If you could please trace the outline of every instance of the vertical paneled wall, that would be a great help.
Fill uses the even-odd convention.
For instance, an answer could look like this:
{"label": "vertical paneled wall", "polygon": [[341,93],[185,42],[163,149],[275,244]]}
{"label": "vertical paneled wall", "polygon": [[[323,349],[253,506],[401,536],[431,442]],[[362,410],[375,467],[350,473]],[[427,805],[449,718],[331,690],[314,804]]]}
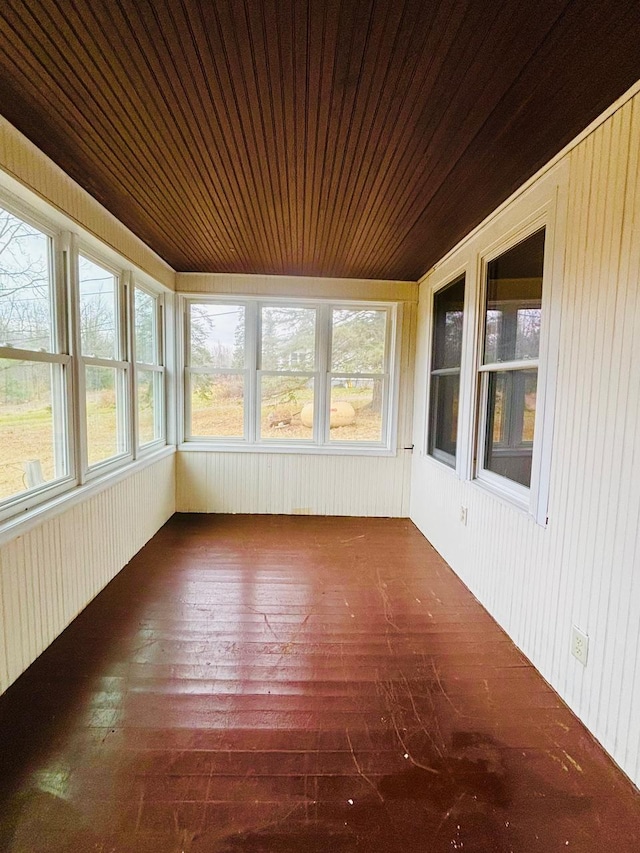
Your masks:
{"label": "vertical paneled wall", "polygon": [[411,454],[405,447],[412,443],[413,351],[416,317],[417,285],[406,282],[387,282],[267,276],[177,274],[177,290],[185,292],[210,293],[232,293],[251,295],[398,301],[402,303],[400,338],[397,441],[393,456],[312,455],[259,452],[222,452],[181,449],[178,455],[177,480],[177,511],[370,516],[407,516],[409,509]]}
{"label": "vertical paneled wall", "polygon": [[[419,454],[413,460],[411,517],[636,784],[640,781],[640,441],[640,174],[640,96],[636,95],[565,156],[570,160],[562,301],[548,528],[539,527],[529,516]],[[428,279],[421,287],[416,412],[424,412],[428,316]],[[570,632],[573,623],[589,635],[589,661],[585,668],[570,655]],[[422,443],[425,426],[422,413],[415,431],[416,442]],[[460,523],[460,505],[468,506],[468,526]]]}
{"label": "vertical paneled wall", "polygon": [[174,512],[174,453],[144,468],[1,546],[0,555],[0,694],[16,679],[154,534]]}

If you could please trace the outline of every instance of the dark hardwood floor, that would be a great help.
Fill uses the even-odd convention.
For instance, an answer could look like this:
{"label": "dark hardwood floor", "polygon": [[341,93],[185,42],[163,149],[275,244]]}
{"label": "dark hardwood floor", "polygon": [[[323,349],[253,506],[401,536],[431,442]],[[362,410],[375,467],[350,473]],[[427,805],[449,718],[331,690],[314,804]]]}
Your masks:
{"label": "dark hardwood floor", "polygon": [[408,520],[181,515],[175,516],[0,700],[0,849],[17,853],[176,853],[180,851],[296,853],[358,851],[448,853],[625,852],[640,851],[640,796]]}

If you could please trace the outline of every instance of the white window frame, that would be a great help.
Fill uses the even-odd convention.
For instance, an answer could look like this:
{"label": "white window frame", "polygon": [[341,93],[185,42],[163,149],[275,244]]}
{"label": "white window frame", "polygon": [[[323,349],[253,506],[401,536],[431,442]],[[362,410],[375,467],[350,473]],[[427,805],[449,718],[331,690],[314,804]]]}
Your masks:
{"label": "white window frame", "polygon": [[[401,308],[399,303],[384,301],[317,299],[193,293],[181,295],[179,308],[183,366],[181,436],[179,450],[212,450],[287,453],[351,455],[396,455],[397,409]],[[191,304],[238,304],[245,307],[245,429],[243,438],[190,436],[191,415],[190,408],[191,367],[189,363],[190,343],[189,325]],[[314,390],[314,440],[260,439],[260,377],[263,372],[260,363],[260,328],[261,308],[271,306],[316,308],[316,358],[315,371],[303,371],[317,378]],[[382,374],[354,374],[330,371],[331,313],[332,309],[381,310],[387,313],[384,370]],[[383,394],[382,436],[380,441],[335,441],[330,439],[329,418],[331,379],[336,378],[383,378]],[[224,373],[225,369],[211,368],[211,373]],[[208,372],[202,368],[194,368],[194,372]],[[230,369],[226,372],[239,373],[239,369]],[[302,375],[296,371],[292,371],[292,375]],[[275,373],[266,369],[265,374]]]}
{"label": "white window frame", "polygon": [[[262,299],[256,303],[257,316],[256,371],[257,376],[253,420],[254,432],[249,434],[249,440],[256,444],[274,447],[285,445],[298,448],[312,447],[321,443],[321,427],[320,412],[325,412],[325,405],[320,398],[322,381],[321,376],[325,361],[325,354],[322,342],[324,329],[326,307],[307,301],[285,301]],[[301,371],[291,370],[274,370],[262,367],[262,309],[270,307],[315,309],[315,326],[314,369]],[[312,378],[314,382],[314,411],[312,435],[310,439],[293,439],[285,440],[261,436],[262,379],[266,376],[284,376]],[[251,382],[251,367],[248,374]]]}
{"label": "white window frame", "polygon": [[60,365],[62,369],[62,380],[60,384],[60,399],[54,409],[57,421],[56,429],[63,437],[61,448],[67,473],[53,481],[32,487],[0,502],[0,522],[14,515],[26,512],[46,500],[56,497],[76,484],[77,472],[76,456],[74,450],[75,429],[73,406],[73,395],[72,358],[69,352],[69,334],[64,312],[66,299],[65,258],[68,252],[68,235],[61,229],[56,228],[26,203],[17,202],[9,193],[0,192],[0,207],[44,234],[50,241],[50,272],[52,288],[53,308],[51,314],[52,326],[52,345],[51,352],[0,346],[0,357],[19,362],[25,361],[29,362]]}
{"label": "white window frame", "polygon": [[[132,394],[131,407],[134,429],[134,453],[136,458],[153,452],[167,443],[167,405],[165,357],[166,346],[165,333],[165,295],[141,277],[134,274],[131,283],[129,304],[130,330],[130,349],[134,366],[132,377]],[[139,362],[135,344],[136,337],[135,330],[136,319],[135,306],[135,293],[137,289],[154,299],[153,313],[155,328],[153,363]],[[151,441],[142,443],[140,439],[138,401],[138,370],[142,370],[154,373],[154,420],[157,419],[160,435]]]}
{"label": "white window frame", "polygon": [[[130,349],[130,318],[131,278],[130,271],[121,268],[83,241],[78,241],[74,259],[74,275],[72,279],[72,302],[75,312],[73,320],[74,350],[76,354],[78,398],[78,411],[81,421],[79,449],[81,465],[80,482],[84,483],[133,461],[134,434],[132,404],[132,367]],[[116,355],[114,359],[83,355],[81,345],[79,260],[82,256],[116,277]],[[116,370],[116,383],[118,430],[118,437],[124,440],[124,448],[108,458],[89,465],[88,460],[87,412],[86,403],[86,369],[93,366]]]}
{"label": "white window frame", "polygon": [[[568,178],[568,164],[562,161],[496,213],[433,271],[430,292],[427,387],[425,396],[423,453],[431,464],[503,500],[531,516],[541,526],[547,526],[554,422],[555,394],[558,357]],[[543,227],[545,236],[540,346],[537,363],[538,377],[531,480],[529,488],[487,470],[482,466],[487,405],[484,375],[490,368],[482,364],[484,332],[487,266],[490,262]],[[465,273],[463,347],[461,363],[457,453],[455,470],[428,453],[431,366],[434,334],[433,294]],[[507,370],[516,363],[499,363],[490,369]],[[528,360],[526,367],[536,367],[536,360]]]}
{"label": "white window frame", "polygon": [[[62,368],[62,412],[58,406],[56,432],[62,435],[67,474],[53,482],[40,485],[0,500],[0,541],[14,536],[64,507],[70,506],[154,460],[175,451],[175,447],[167,446],[167,433],[175,436],[174,418],[169,416],[169,406],[174,406],[175,386],[173,379],[173,294],[146,273],[136,268],[117,252],[104,244],[7,175],[0,175],[0,206],[47,236],[51,241],[50,261],[53,281],[54,321],[52,352],[24,350],[13,347],[0,347],[0,356],[19,361],[60,364]],[[160,319],[157,340],[159,363],[152,368],[162,376],[163,392],[162,413],[163,437],[138,449],[136,422],[134,343],[132,337],[134,284],[155,297]],[[118,358],[113,360],[81,355],[79,315],[79,258],[81,254],[116,276],[119,283],[118,334]],[[85,365],[93,364],[123,370],[121,413],[127,450],[87,469],[84,376]],[[164,317],[169,311],[169,323]]]}
{"label": "white window frame", "polygon": [[[461,466],[460,462],[461,454],[460,439],[464,421],[463,403],[464,395],[463,382],[465,363],[465,343],[469,324],[467,318],[469,304],[468,272],[466,264],[438,277],[430,289],[429,298],[429,308],[430,328],[428,337],[429,345],[429,368],[427,376],[424,444],[423,453],[448,470],[461,474]],[[457,429],[456,452],[453,464],[444,457],[449,456],[436,448],[430,449],[432,422],[432,379],[436,370],[433,366],[436,329],[435,324],[435,301],[437,295],[460,280],[464,279],[463,322],[460,367],[455,369],[440,369],[440,375],[457,373],[459,377],[459,391]]]}

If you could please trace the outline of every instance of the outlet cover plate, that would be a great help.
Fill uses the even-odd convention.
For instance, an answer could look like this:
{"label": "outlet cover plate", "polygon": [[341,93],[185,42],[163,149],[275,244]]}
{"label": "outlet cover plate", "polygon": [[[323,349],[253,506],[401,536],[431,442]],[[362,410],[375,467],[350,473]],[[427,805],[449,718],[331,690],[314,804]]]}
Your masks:
{"label": "outlet cover plate", "polygon": [[586,666],[587,662],[589,640],[588,636],[574,625],[572,625],[571,644],[571,653],[579,662]]}

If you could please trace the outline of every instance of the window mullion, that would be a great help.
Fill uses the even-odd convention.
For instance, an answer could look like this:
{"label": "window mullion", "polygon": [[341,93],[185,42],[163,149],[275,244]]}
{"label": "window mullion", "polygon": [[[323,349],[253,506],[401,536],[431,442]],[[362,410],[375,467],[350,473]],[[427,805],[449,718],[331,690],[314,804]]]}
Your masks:
{"label": "window mullion", "polygon": [[[124,348],[122,352],[123,360],[130,364],[130,369],[124,373],[125,385],[123,392],[124,400],[129,401],[124,413],[124,421],[121,425],[126,431],[131,455],[136,459],[140,442],[139,435],[139,422],[137,401],[138,389],[138,380],[135,362],[137,355],[135,347],[135,314],[134,310],[135,296],[135,289],[132,275],[130,271],[125,271],[122,275],[121,295],[122,304]],[[129,373],[127,384],[127,372]]]}
{"label": "window mullion", "polygon": [[86,482],[88,462],[87,444],[86,395],[85,367],[81,352],[80,307],[79,267],[79,248],[78,239],[75,234],[71,234],[67,259],[67,289],[69,304],[69,320],[70,324],[69,339],[70,351],[73,357],[72,374],[73,420],[76,440],[74,451],[78,481],[81,485]]}

